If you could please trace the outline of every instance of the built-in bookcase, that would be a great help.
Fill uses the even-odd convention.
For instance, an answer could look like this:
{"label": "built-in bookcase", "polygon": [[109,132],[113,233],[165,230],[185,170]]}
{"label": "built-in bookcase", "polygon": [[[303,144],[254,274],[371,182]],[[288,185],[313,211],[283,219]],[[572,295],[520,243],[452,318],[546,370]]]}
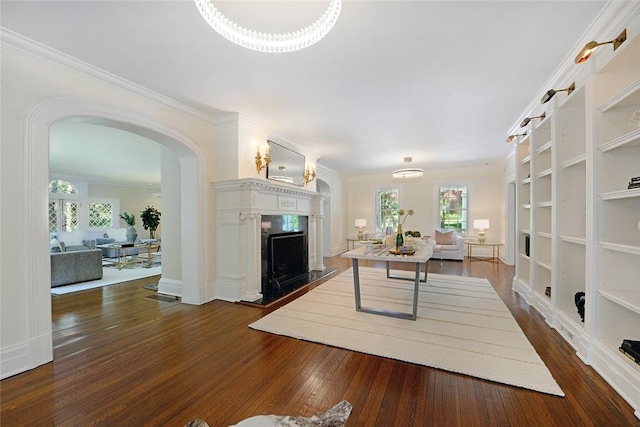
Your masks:
{"label": "built-in bookcase", "polygon": [[[576,88],[571,93],[559,92],[548,102],[530,113],[534,117],[544,112],[547,117],[531,122],[527,137],[516,147],[519,253],[513,286],[575,349],[581,359],[595,368],[636,410],[636,414],[640,419],[640,366],[622,354],[619,349],[624,339],[640,340],[640,189],[627,189],[631,177],[640,177],[640,128],[630,120],[640,106],[640,16],[636,16],[627,29],[628,40],[616,51],[598,51],[600,61],[594,61],[574,74]],[[576,294],[585,293],[585,316],[583,322],[576,306]],[[526,235],[531,236],[529,257],[524,252]],[[568,87],[572,82],[560,82],[559,87]]]}
{"label": "built-in bookcase", "polygon": [[636,402],[640,405],[640,366],[622,355],[618,349],[624,339],[640,340],[640,189],[627,189],[630,178],[640,176],[640,127],[631,124],[630,119],[634,112],[640,110],[640,38],[636,38],[629,43],[622,52],[612,58],[596,75],[596,111],[595,160],[597,171],[596,198],[596,244],[595,257],[597,274],[593,286],[596,315],[594,350],[594,365],[601,369],[605,377],[619,379],[619,386],[623,393],[636,396]]}

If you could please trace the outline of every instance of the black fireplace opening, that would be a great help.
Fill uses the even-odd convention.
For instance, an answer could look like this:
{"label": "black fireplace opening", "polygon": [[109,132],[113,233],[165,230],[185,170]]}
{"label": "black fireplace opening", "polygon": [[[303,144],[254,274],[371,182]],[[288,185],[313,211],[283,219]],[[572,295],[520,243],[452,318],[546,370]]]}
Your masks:
{"label": "black fireplace opening", "polygon": [[267,290],[281,289],[293,281],[307,276],[308,272],[307,239],[303,231],[294,232],[278,233],[270,235],[268,241]]}

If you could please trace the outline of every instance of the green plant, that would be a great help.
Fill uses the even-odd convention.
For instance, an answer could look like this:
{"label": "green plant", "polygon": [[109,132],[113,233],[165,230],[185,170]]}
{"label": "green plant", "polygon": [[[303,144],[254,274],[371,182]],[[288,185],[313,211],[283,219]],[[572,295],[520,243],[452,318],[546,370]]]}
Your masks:
{"label": "green plant", "polygon": [[160,223],[160,218],[161,214],[155,207],[151,206],[147,206],[140,214],[142,223],[145,230],[150,230],[150,236],[153,240],[154,234]]}
{"label": "green plant", "polygon": [[134,214],[130,214],[125,211],[119,215],[122,220],[128,225],[130,226],[134,226],[135,224],[135,216]]}

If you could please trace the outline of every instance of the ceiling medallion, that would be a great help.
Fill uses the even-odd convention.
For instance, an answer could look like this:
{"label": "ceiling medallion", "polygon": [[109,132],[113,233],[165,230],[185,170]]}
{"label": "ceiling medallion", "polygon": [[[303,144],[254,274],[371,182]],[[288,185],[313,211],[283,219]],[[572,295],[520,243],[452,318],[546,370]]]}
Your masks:
{"label": "ceiling medallion", "polygon": [[312,24],[294,32],[280,33],[263,33],[244,28],[231,20],[216,9],[211,0],[194,0],[199,11],[208,24],[217,32],[227,39],[240,46],[253,50],[270,53],[282,53],[296,51],[311,46],[323,38],[332,28],[338,19],[341,8],[341,0],[330,0],[327,10]]}

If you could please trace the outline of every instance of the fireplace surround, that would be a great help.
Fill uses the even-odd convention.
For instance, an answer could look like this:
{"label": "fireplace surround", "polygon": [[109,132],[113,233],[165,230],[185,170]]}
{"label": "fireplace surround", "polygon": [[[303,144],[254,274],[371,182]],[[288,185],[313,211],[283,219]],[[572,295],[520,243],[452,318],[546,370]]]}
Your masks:
{"label": "fireplace surround", "polygon": [[[310,272],[324,271],[322,252],[322,194],[286,184],[257,178],[240,179],[213,183],[216,207],[215,278],[215,298],[230,301],[243,301],[254,302],[263,300],[263,291],[277,286],[272,277],[270,283],[268,260],[269,236],[290,233],[298,233],[303,240],[305,247],[298,251],[306,260],[298,260],[296,266],[298,273],[304,268]],[[285,251],[290,243],[276,237],[276,245],[283,244]],[[278,276],[274,276],[281,287],[284,283]],[[285,277],[284,281],[295,281],[293,277]]]}

